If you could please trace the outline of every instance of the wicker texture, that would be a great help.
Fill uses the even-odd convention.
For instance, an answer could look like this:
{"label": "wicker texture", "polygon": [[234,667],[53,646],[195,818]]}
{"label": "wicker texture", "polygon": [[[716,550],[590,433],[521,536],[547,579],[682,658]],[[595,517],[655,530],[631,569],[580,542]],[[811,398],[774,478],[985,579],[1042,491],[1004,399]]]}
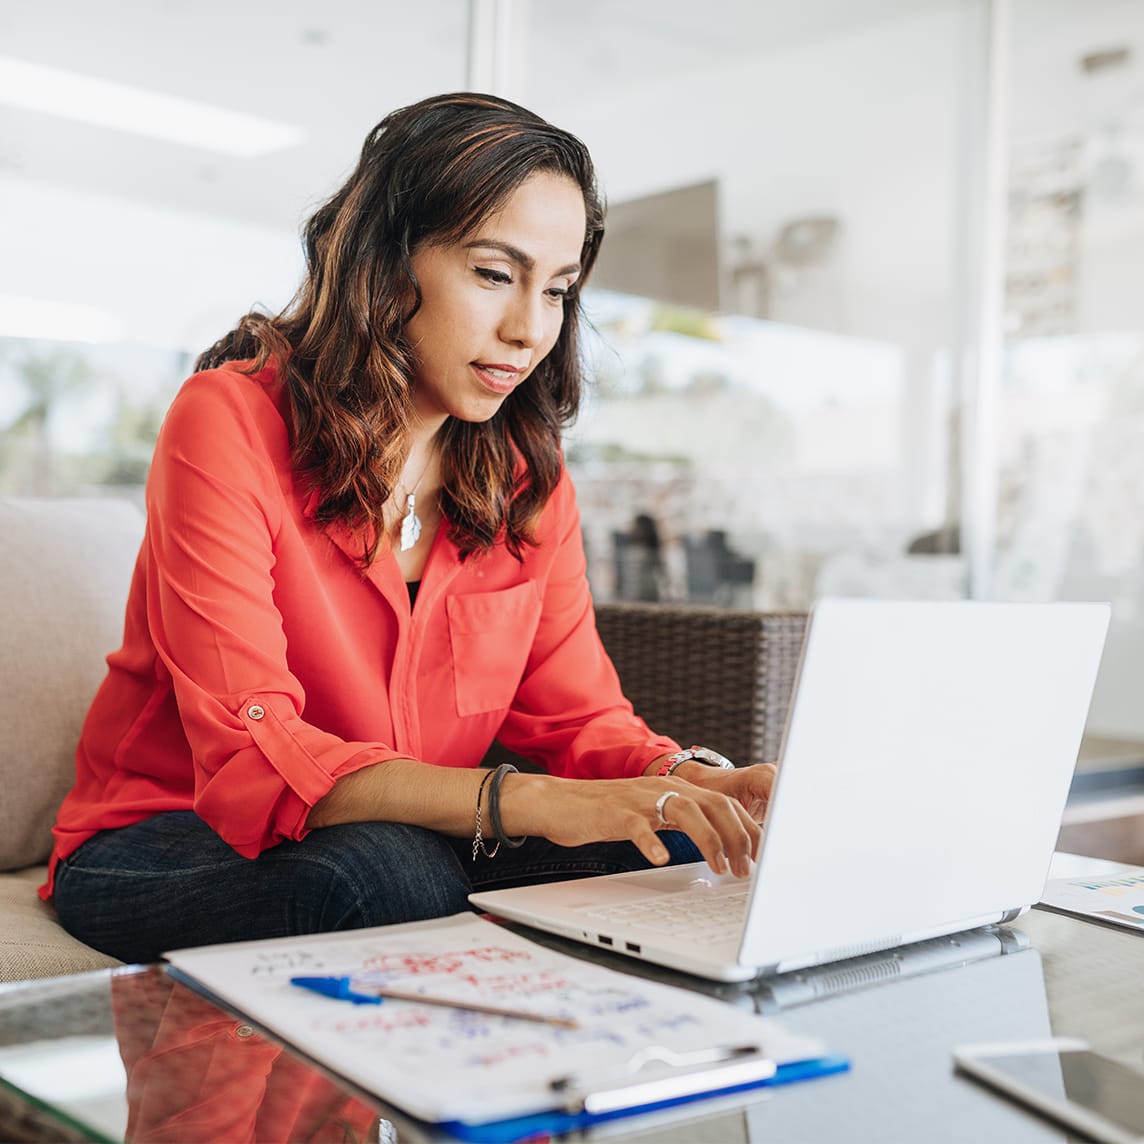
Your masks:
{"label": "wicker texture", "polygon": [[806,626],[806,614],[745,612],[706,607],[627,603],[598,604],[596,609],[598,630],[636,712],[654,729],[685,745],[696,743],[714,748],[741,765],[777,760]]}

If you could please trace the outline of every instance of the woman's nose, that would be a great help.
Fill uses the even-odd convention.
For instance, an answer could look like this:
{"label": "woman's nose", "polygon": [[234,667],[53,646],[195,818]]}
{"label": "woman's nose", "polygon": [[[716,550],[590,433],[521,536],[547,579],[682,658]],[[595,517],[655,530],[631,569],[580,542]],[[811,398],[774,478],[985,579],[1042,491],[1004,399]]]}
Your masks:
{"label": "woman's nose", "polygon": [[544,313],[543,309],[544,299],[538,296],[522,295],[509,307],[502,323],[502,338],[507,342],[533,348],[542,340],[545,330]]}

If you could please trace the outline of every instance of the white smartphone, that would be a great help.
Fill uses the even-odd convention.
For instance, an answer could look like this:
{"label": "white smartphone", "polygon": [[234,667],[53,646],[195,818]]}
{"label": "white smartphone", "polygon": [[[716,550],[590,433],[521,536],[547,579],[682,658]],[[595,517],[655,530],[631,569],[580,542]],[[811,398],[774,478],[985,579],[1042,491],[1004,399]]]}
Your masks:
{"label": "white smartphone", "polygon": [[1092,1051],[1085,1041],[1064,1038],[1040,1041],[965,1046],[954,1050],[956,1068],[975,1079],[1104,1144],[1142,1144],[1144,1140],[1144,1071]]}

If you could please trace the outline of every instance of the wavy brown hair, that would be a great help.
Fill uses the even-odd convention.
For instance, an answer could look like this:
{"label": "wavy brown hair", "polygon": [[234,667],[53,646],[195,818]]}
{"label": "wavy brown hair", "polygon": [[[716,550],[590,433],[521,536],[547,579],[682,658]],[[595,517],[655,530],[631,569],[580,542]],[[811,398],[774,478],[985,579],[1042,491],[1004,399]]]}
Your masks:
{"label": "wavy brown hair", "polygon": [[451,417],[441,429],[442,476],[441,507],[453,540],[464,555],[487,550],[501,539],[518,559],[561,475],[560,434],[578,412],[582,384],[578,292],[595,261],[603,234],[603,209],[589,152],[581,141],[514,103],[488,95],[457,93],[430,98],[387,115],[366,137],[358,164],[346,183],[310,218],[303,231],[307,273],[293,301],[277,317],[253,312],[197,359],[196,369],[211,369],[227,361],[253,359],[245,371],[256,372],[273,358],[284,373],[290,407],[293,467],[308,490],[317,493],[316,520],[364,530],[363,563],[374,560],[384,535],[383,507],[398,480],[410,446],[413,356],[403,331],[422,301],[410,259],[422,245],[458,243],[501,207],[521,184],[537,172],[554,173],[571,179],[583,193],[587,217],[578,284],[564,299],[563,325],[556,344],[525,384],[514,389],[489,421],[471,424]]}

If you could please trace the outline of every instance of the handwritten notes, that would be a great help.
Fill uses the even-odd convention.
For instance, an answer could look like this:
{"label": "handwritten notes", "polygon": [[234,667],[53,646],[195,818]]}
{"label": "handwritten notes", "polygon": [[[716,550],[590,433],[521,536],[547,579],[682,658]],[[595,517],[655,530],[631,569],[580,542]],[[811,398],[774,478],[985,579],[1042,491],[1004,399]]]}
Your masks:
{"label": "handwritten notes", "polygon": [[[819,1044],[790,1034],[778,1024],[709,997],[621,973],[542,947],[470,913],[435,921],[308,937],[197,948],[167,954],[168,962],[208,990],[335,1071],[423,1120],[480,1123],[547,1110],[556,1104],[550,1082],[568,1076],[609,1083],[623,1081],[636,1054],[652,1045],[679,1054],[728,1045],[757,1045],[779,1062],[817,1056]],[[441,997],[502,1005],[577,1020],[577,1029],[388,999],[379,1006],[358,1006],[310,993],[289,984],[290,977],[303,974],[351,975],[358,981]]]}

